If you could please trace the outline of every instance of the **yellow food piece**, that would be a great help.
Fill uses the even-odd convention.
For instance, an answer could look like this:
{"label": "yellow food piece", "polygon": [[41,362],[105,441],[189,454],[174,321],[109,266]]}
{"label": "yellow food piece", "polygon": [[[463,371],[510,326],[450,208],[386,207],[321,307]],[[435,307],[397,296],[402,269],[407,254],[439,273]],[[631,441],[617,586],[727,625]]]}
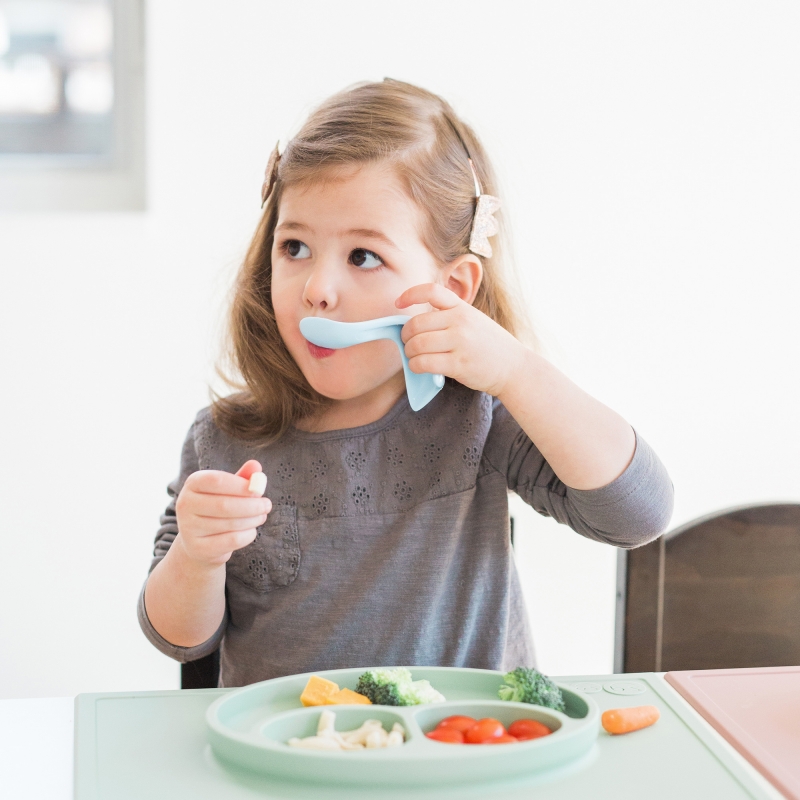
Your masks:
{"label": "yellow food piece", "polygon": [[346,688],[344,688],[326,697],[324,703],[328,705],[345,704],[372,704],[369,698]]}
{"label": "yellow food piece", "polygon": [[318,676],[312,675],[309,679],[299,699],[304,706],[318,706],[326,704],[326,698],[340,691],[339,686],[333,682]]}

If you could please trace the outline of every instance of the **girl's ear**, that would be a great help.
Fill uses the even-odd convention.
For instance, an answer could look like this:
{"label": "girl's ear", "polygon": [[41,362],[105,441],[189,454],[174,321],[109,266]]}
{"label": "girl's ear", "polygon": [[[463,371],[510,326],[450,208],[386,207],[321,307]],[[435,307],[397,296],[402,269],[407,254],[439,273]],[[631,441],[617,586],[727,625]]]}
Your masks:
{"label": "girl's ear", "polygon": [[482,280],[483,270],[481,259],[471,253],[460,256],[445,267],[442,277],[444,286],[452,291],[463,300],[471,305],[474,301]]}

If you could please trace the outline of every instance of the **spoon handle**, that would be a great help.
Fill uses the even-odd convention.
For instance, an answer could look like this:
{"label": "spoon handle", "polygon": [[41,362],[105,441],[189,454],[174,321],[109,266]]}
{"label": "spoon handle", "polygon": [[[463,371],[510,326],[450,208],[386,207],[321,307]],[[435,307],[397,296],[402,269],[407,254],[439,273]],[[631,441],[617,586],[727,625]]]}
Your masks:
{"label": "spoon handle", "polygon": [[397,344],[402,360],[408,398],[410,406],[414,411],[418,411],[430,402],[444,386],[444,376],[440,374],[426,373],[415,373],[410,370],[408,358],[405,353],[404,344],[401,337],[403,324],[388,325],[386,329],[393,341]]}

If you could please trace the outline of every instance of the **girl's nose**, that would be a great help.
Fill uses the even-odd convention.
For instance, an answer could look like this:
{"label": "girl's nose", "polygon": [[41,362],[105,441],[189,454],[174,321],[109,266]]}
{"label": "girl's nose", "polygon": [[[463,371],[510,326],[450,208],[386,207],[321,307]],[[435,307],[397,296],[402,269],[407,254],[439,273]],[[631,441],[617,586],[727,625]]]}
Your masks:
{"label": "girl's nose", "polygon": [[335,268],[331,265],[317,263],[312,269],[305,284],[303,294],[303,302],[309,309],[318,308],[322,310],[329,310],[338,304],[338,294],[336,286]]}

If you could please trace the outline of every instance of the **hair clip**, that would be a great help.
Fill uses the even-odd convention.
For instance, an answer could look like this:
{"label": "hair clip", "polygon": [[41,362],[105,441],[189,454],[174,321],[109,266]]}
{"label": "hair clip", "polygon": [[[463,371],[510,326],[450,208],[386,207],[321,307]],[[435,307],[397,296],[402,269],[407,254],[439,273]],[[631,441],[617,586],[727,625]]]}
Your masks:
{"label": "hair clip", "polygon": [[492,256],[492,247],[487,238],[498,233],[499,227],[493,215],[501,206],[500,200],[492,195],[483,194],[472,159],[468,158],[474,181],[476,202],[469,244],[469,250],[478,255],[488,258]]}
{"label": "hair clip", "polygon": [[261,195],[262,201],[261,206],[262,210],[277,181],[278,165],[280,160],[279,145],[279,141],[270,155],[265,171]]}

